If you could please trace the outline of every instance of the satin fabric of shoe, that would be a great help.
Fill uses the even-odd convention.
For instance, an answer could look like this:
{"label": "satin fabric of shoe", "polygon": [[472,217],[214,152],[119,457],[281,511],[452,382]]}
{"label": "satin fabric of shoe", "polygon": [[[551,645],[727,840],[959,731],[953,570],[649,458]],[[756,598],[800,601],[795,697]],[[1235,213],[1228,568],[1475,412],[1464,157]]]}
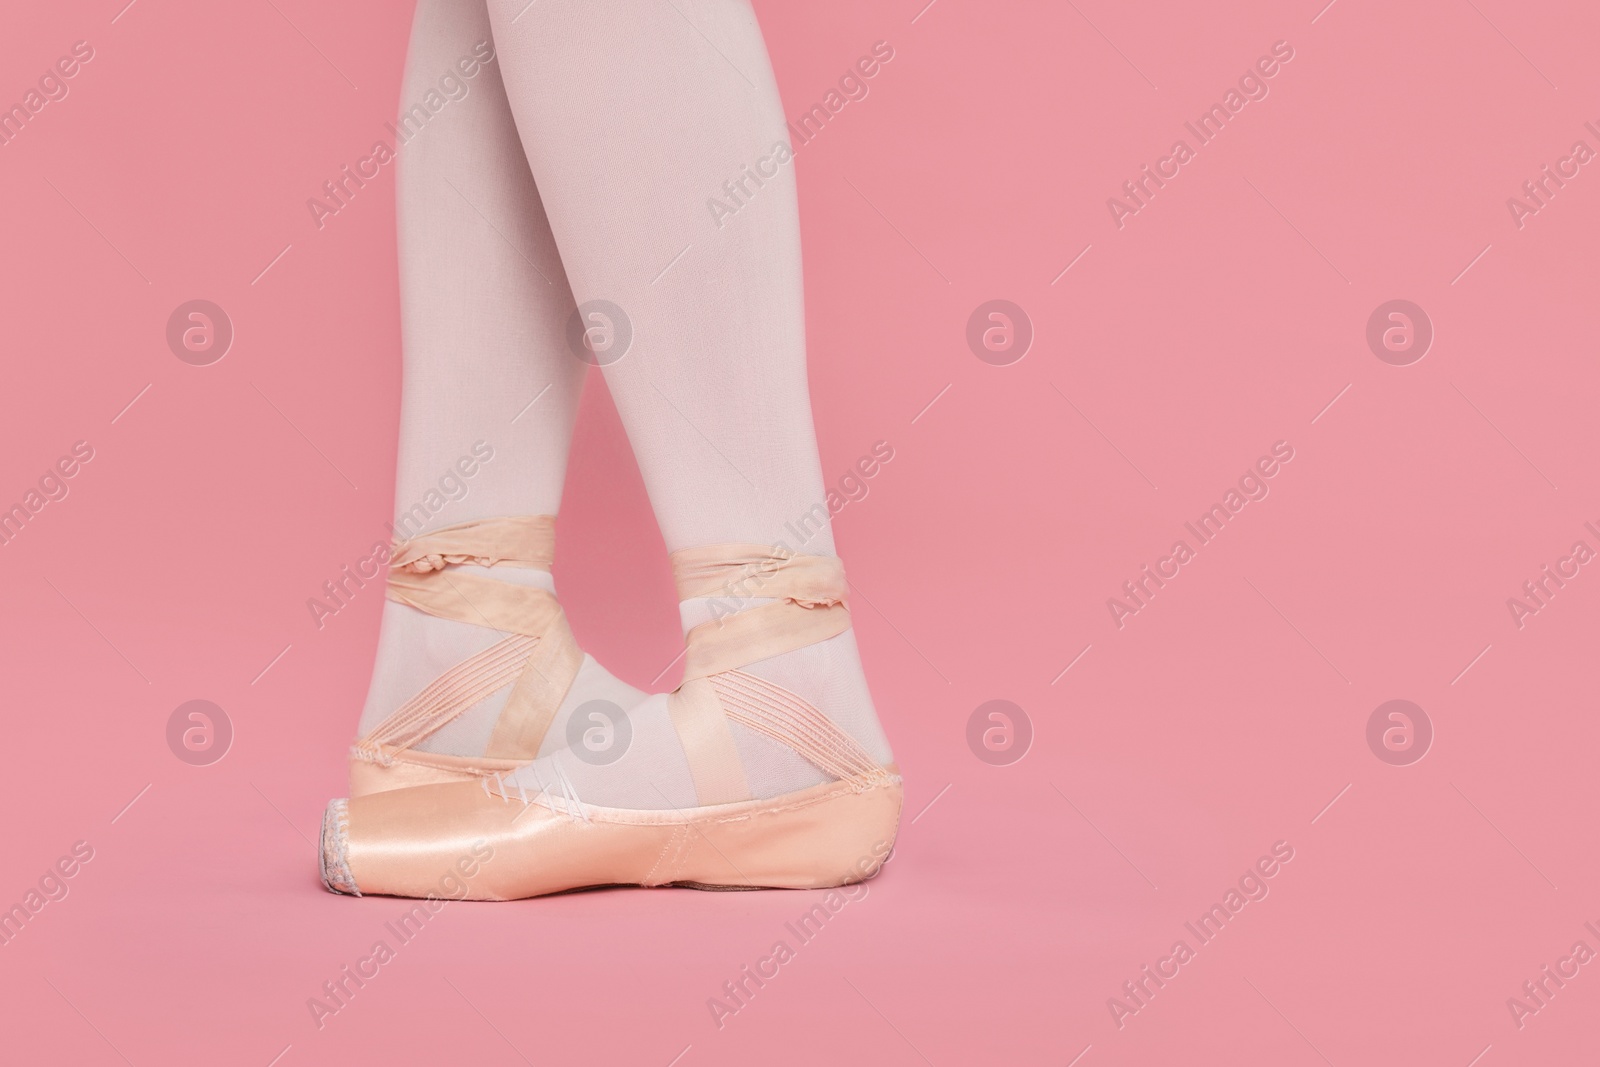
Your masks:
{"label": "satin fabric of shoe", "polygon": [[894,842],[902,805],[900,778],[892,767],[882,782],[871,786],[836,781],[775,799],[677,811],[648,811],[585,807],[581,816],[563,812],[492,783],[455,783],[426,786],[349,800],[343,861],[359,893],[492,900],[518,899],[589,886],[623,884],[655,886],[677,883],[730,888],[815,888],[856,882],[876,875]]}

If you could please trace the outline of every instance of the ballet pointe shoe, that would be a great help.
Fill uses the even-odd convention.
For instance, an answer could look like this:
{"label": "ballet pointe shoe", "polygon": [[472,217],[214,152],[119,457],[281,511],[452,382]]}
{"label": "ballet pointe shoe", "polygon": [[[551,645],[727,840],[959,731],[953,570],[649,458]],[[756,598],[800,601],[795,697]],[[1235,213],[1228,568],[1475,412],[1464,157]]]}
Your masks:
{"label": "ballet pointe shoe", "polygon": [[452,783],[425,786],[332,802],[325,814],[322,836],[322,878],[328,889],[344,894],[494,900],[511,900],[598,886],[683,886],[703,889],[824,888],[859,882],[875,875],[892,848],[902,804],[900,779],[889,770],[880,782],[833,782],[773,799],[658,811],[585,806],[581,814],[544,805],[502,782]]}
{"label": "ballet pointe shoe", "polygon": [[[733,596],[771,598],[771,602],[689,631],[684,683],[665,699],[693,781],[695,805],[657,810],[597,806],[583,802],[557,770],[555,784],[531,791],[517,774],[424,785],[332,801],[324,815],[320,870],[327,889],[343,894],[505,900],[598,886],[686,886],[705,889],[822,888],[862,881],[877,874],[893,848],[903,804],[902,782],[896,765],[878,766],[853,738],[800,696],[739,668],[830,638],[850,627],[842,565],[832,557],[797,556],[760,546],[720,545],[673,554],[681,598],[700,597],[737,589]],[[824,783],[766,799],[752,797],[729,725],[734,721],[786,746],[828,776]]]}
{"label": "ballet pointe shoe", "polygon": [[[394,546],[389,562],[387,598],[437,617],[500,630],[506,638],[450,668],[353,745],[349,763],[351,797],[429,784],[472,781],[512,772],[532,761],[584,660],[554,595],[547,590],[513,584],[450,569],[465,564],[551,570],[554,542],[553,516],[523,516],[476,520],[434,530]],[[419,751],[414,746],[508,683],[513,686],[483,756],[461,756]]]}

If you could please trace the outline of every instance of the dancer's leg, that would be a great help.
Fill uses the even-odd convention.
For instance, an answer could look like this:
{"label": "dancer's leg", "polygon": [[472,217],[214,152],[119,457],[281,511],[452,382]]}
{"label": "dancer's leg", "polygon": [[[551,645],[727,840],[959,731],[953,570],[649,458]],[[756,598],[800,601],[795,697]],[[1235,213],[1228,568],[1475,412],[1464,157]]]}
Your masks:
{"label": "dancer's leg", "polygon": [[[397,202],[404,369],[395,523],[397,541],[457,523],[496,517],[554,515],[558,508],[585,366],[566,346],[564,331],[573,301],[507,102],[483,0],[419,0],[403,83],[397,167]],[[506,637],[497,629],[440,618],[391,600],[386,602],[376,667],[360,726],[363,738],[448,669]],[[512,687],[509,683],[413,745],[416,750],[465,756],[483,756]],[[603,698],[628,707],[641,696],[586,659],[559,714],[585,699]],[[544,589],[554,592],[548,572],[534,568],[451,568]],[[546,748],[565,742],[559,721],[546,737]]]}
{"label": "dancer's leg", "polygon": [[[779,546],[801,554],[831,556],[834,552],[808,399],[797,200],[785,121],[759,26],[746,0],[616,0],[603,4],[556,0],[488,0],[508,97],[579,305],[598,298],[622,307],[632,329],[631,349],[605,370],[670,551],[737,542]],[[598,768],[578,760],[567,768],[581,798],[600,804],[646,807],[693,805],[696,795],[663,700],[653,700],[635,712],[633,748],[622,760]],[[746,667],[816,706],[881,765],[891,759],[866,686],[851,632]],[[814,784],[827,777],[788,748],[734,722],[731,727],[752,794],[765,798]],[[685,629],[762,602],[730,591],[684,600]],[[729,181],[742,188],[737,212],[713,211],[711,198],[732,206]]]}

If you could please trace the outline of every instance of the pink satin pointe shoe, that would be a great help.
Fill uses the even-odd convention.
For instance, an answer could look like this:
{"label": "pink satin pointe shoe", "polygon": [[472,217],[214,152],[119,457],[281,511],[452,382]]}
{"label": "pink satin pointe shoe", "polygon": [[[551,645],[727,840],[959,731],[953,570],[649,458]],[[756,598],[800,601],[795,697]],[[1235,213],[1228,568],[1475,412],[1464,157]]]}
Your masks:
{"label": "pink satin pointe shoe", "polygon": [[[754,545],[718,545],[673,554],[681,598],[716,596],[772,598],[761,606],[696,626],[688,634],[684,683],[673,693],[649,699],[666,703],[665,747],[682,746],[659,766],[688,767],[694,803],[663,808],[598,806],[581,800],[557,752],[513,773],[373,793],[330,803],[322,826],[321,868],[324,885],[338,893],[491,900],[517,899],[587,887],[680,885],[707,889],[822,888],[857,882],[875,876],[893,848],[902,807],[902,783],[895,764],[881,766],[849,735],[805,699],[742,668],[821,642],[850,628],[843,568],[835,557],[799,556]],[[821,772],[823,783],[772,797],[753,797],[730,723],[771,739]]]}
{"label": "pink satin pointe shoe", "polygon": [[[466,564],[551,570],[554,544],[553,516],[522,516],[477,520],[434,530],[397,545],[389,561],[387,598],[439,618],[502,631],[504,639],[451,667],[357,741],[350,752],[350,790],[353,797],[421,785],[470,782],[515,771],[537,757],[549,727],[585,661],[554,595],[545,589],[514,584],[454,569]],[[414,747],[508,684],[512,687],[483,755],[470,756],[424,751]]]}

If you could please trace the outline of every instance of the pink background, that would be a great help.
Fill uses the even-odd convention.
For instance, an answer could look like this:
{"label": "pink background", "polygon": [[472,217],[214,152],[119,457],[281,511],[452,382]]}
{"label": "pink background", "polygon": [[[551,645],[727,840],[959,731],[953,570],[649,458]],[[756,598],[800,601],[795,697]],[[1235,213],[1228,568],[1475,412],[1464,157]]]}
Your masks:
{"label": "pink background", "polygon": [[[325,801],[343,792],[344,757],[370,669],[381,595],[374,585],[317,632],[304,601],[381,535],[391,498],[399,379],[391,172],[318,232],[303,204],[338,167],[365,153],[395,109],[409,13],[379,2],[140,0],[85,3],[13,5],[0,46],[0,100],[11,102],[80,38],[96,56],[0,155],[6,388],[0,394],[0,502],[9,508],[79,439],[96,455],[0,555],[7,750],[0,899],[8,907],[80,839],[95,856],[0,954],[8,1061],[79,1063],[667,1063],[1568,1064],[1600,1055],[1600,963],[1590,963],[1519,1030],[1505,1002],[1600,925],[1594,666],[1600,568],[1590,564],[1519,630],[1505,602],[1600,521],[1594,162],[1519,230],[1505,202],[1600,122],[1593,5],[1475,0],[1216,5],[856,0],[757,4],[791,118],[810,107],[879,39],[896,57],[799,157],[814,402],[830,481],[882,439],[897,455],[836,521],[869,676],[907,779],[907,816],[894,862],[719,1031],[705,1005],[815,900],[803,894],[606,891],[504,905],[449,905],[319,1032],[305,1004],[407,906],[322,892],[311,847]],[[599,378],[587,394],[563,517],[558,581],[581,642],[625,678],[647,686],[679,648],[660,538]],[[1296,455],[1228,528],[1119,631],[1105,603],[1279,439]],[[1105,203],[1281,39],[1296,53],[1228,128],[1119,231]],[[1295,850],[1269,887],[1120,1029],[1106,1005],[1278,840]],[[165,347],[167,315],[192,297],[222,304],[238,334],[221,363],[189,367]],[[223,706],[237,734],[223,761],[188,767],[167,751],[167,716],[197,697]],[[990,367],[966,348],[967,316],[995,297],[1022,305],[1037,334],[1020,363]],[[1437,337],[1420,363],[1388,366],[1364,341],[1372,309],[1399,297],[1425,308]],[[1437,733],[1421,762],[1391,767],[1366,746],[1368,715],[1396,697],[1420,704]],[[1036,733],[1024,760],[990,767],[967,749],[968,716],[992,698],[1019,703]]]}

